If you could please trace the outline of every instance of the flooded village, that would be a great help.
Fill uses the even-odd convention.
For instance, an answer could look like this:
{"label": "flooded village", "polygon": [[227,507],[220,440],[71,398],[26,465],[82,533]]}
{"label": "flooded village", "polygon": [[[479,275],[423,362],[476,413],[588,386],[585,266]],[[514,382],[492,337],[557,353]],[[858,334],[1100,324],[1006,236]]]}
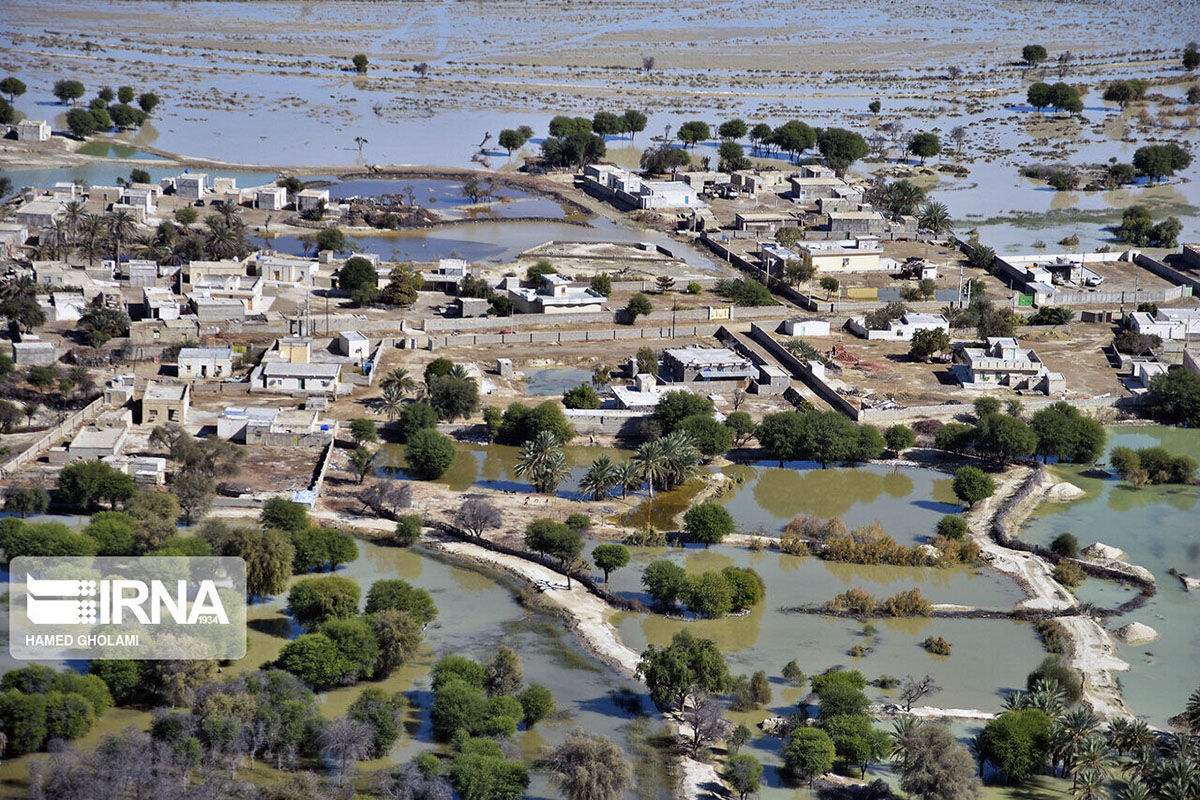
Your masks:
{"label": "flooded village", "polygon": [[[0,669],[0,796],[44,799],[447,800],[697,798],[1200,800],[1200,533],[1200,314],[1199,9],[1189,2],[809,5],[460,4],[50,0],[6,8],[0,46],[0,567],[8,585]],[[15,637],[31,613],[34,579],[70,577],[72,598],[122,559],[169,572],[219,556],[244,566],[244,658],[139,657],[135,646],[30,659]],[[84,577],[53,564],[91,558]]]}

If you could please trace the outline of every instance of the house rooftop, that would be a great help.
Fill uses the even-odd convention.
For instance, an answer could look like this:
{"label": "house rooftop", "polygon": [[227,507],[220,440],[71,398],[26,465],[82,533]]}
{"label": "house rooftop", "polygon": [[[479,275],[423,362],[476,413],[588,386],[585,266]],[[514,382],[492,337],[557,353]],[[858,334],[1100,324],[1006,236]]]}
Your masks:
{"label": "house rooftop", "polygon": [[263,375],[271,377],[310,377],[334,379],[340,375],[341,363],[314,362],[308,363],[295,363],[274,359],[263,362]]}
{"label": "house rooftop", "polygon": [[181,349],[178,356],[179,360],[196,358],[205,359],[228,359],[232,358],[232,347],[190,347]]}
{"label": "house rooftop", "polygon": [[164,401],[180,401],[184,399],[188,391],[187,385],[154,381],[150,381],[147,385],[143,396],[145,400]]}
{"label": "house rooftop", "polygon": [[749,363],[746,359],[726,348],[712,348],[694,346],[679,348],[669,348],[664,352],[683,364],[700,367],[738,365]]}
{"label": "house rooftop", "polygon": [[368,338],[363,334],[358,331],[352,331],[339,331],[339,336],[340,336],[350,341],[362,342],[363,341],[368,341]]}

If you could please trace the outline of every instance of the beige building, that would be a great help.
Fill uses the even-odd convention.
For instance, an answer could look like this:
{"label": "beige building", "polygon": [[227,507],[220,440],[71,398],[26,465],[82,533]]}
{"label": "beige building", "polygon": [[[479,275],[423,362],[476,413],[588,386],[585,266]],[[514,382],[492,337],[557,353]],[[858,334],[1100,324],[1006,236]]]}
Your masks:
{"label": "beige building", "polygon": [[153,425],[165,424],[169,422],[183,425],[187,423],[190,404],[190,385],[151,380],[146,386],[142,400],[142,424]]}
{"label": "beige building", "polygon": [[794,246],[797,253],[811,256],[813,265],[817,267],[818,273],[827,273],[866,271],[878,271],[885,268],[882,259],[882,250],[877,239],[858,238],[846,240],[797,242]]}

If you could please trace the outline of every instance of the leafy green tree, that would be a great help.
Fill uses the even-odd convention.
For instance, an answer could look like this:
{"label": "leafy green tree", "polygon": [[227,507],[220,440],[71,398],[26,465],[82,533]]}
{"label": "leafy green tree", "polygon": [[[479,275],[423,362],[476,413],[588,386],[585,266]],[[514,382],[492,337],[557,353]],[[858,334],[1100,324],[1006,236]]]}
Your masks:
{"label": "leafy green tree", "polygon": [[4,510],[13,513],[18,513],[23,520],[28,514],[42,514],[48,509],[50,500],[49,495],[46,490],[39,487],[14,485],[4,488]]}
{"label": "leafy green tree", "polygon": [[303,504],[294,502],[282,497],[271,497],[264,505],[259,518],[260,523],[265,527],[291,532],[307,530],[310,524],[307,510]]}
{"label": "leafy green tree", "polygon": [[687,575],[685,570],[678,565],[664,559],[660,559],[649,564],[643,572],[641,583],[655,603],[664,608],[669,608],[675,605],[676,601],[686,593],[687,587]]}
{"label": "leafy green tree", "polygon": [[718,147],[718,168],[722,171],[732,172],[750,168],[751,162],[745,155],[744,150],[741,145],[733,141],[724,141]]}
{"label": "leafy green tree", "polygon": [[500,132],[497,142],[500,146],[505,148],[510,157],[513,151],[519,149],[526,143],[527,139],[520,131],[513,129],[505,129]]}
{"label": "leafy green tree", "polygon": [[468,417],[473,414],[478,405],[478,386],[472,378],[448,375],[435,378],[427,384],[429,403],[438,415],[439,419],[450,421]]}
{"label": "leafy green tree", "polygon": [[1200,376],[1185,369],[1175,369],[1154,377],[1150,382],[1149,393],[1153,408],[1161,418],[1174,422],[1179,422],[1192,427],[1200,427]]}
{"label": "leafy green tree", "polygon": [[799,154],[817,144],[817,132],[812,128],[800,120],[791,120],[772,130],[767,138],[766,143],[774,145],[782,151],[790,154],[791,160],[795,161]]}
{"label": "leafy green tree", "polygon": [[367,74],[369,67],[368,57],[362,53],[357,53],[352,58],[352,66],[358,74]]}
{"label": "leafy green tree", "polygon": [[825,718],[823,709],[821,725],[833,741],[837,755],[847,766],[856,765],[860,767],[860,774],[864,776],[867,768],[871,762],[881,760],[890,752],[890,739],[886,733],[873,727],[870,718],[864,715],[839,715]]}
{"label": "leafy green tree", "polygon": [[452,440],[434,429],[422,429],[409,438],[405,451],[407,471],[419,480],[435,480],[441,477],[450,467],[456,456],[456,451]]}
{"label": "leafy green tree", "polygon": [[672,172],[676,169],[688,166],[690,162],[690,155],[683,149],[664,144],[660,146],[651,148],[644,151],[640,160],[640,166],[644,171],[657,174],[663,174]]}
{"label": "leafy green tree", "polygon": [[221,555],[243,558],[246,562],[247,597],[251,602],[256,598],[279,594],[286,588],[288,579],[291,575],[294,556],[294,548],[287,532],[270,529],[262,530],[244,525],[233,530],[229,536],[220,543]]}
{"label": "leafy green tree", "polygon": [[985,415],[977,423],[974,438],[974,446],[977,451],[997,459],[1004,463],[1007,459],[1032,455],[1037,448],[1038,438],[1034,430],[1021,419],[1007,415],[995,413]]}
{"label": "leafy green tree", "polygon": [[912,360],[926,361],[935,354],[948,352],[950,345],[950,340],[947,331],[941,327],[915,331],[912,337],[908,355]]}
{"label": "leafy green tree", "polygon": [[156,94],[150,92],[140,94],[137,99],[138,103],[140,109],[147,114],[151,114],[155,108],[159,105],[160,99]]}
{"label": "leafy green tree", "polygon": [[727,761],[724,776],[741,800],[745,800],[747,796],[758,792],[763,768],[762,764],[752,756],[745,754],[738,754],[730,757]]}
{"label": "leafy green tree", "polygon": [[66,104],[74,101],[82,97],[85,93],[85,88],[83,84],[77,80],[65,79],[61,79],[56,81],[53,87],[53,94],[61,103]]}
{"label": "leafy green tree", "polygon": [[967,532],[967,526],[965,521],[960,516],[948,514],[943,516],[939,521],[936,527],[936,531],[937,535],[948,539],[957,540],[964,538]]}
{"label": "leafy green tree", "polygon": [[1094,462],[1103,452],[1106,436],[1103,426],[1097,421],[1083,416],[1075,406],[1060,401],[1035,412],[1031,419],[1031,426],[1038,438],[1036,453],[1046,458],[1053,455],[1062,461],[1081,463]]}
{"label": "leafy green tree", "polygon": [[427,403],[418,401],[407,403],[401,407],[396,423],[396,431],[401,441],[406,442],[418,431],[436,428],[438,419],[437,412]]}
{"label": "leafy green tree", "polygon": [[107,499],[114,508],[117,503],[132,497],[135,491],[135,486],[131,477],[98,460],[76,461],[60,470],[57,487],[60,498],[68,504],[83,508],[91,507],[98,500]]}
{"label": "leafy green tree", "polygon": [[516,696],[523,683],[523,671],[520,658],[511,648],[501,645],[497,650],[496,655],[486,668],[485,689],[490,696],[504,695],[509,696]]}
{"label": "leafy green tree", "polygon": [[644,293],[636,293],[629,299],[625,310],[631,324],[640,316],[644,316],[650,314],[652,310],[652,305],[650,300]]}
{"label": "leafy green tree", "polygon": [[629,109],[622,114],[622,130],[630,134],[631,141],[637,133],[645,130],[647,122],[647,116],[639,110]]}
{"label": "leafy green tree", "polygon": [[670,434],[686,419],[698,416],[712,416],[714,408],[711,398],[686,390],[673,390],[664,394],[654,409],[653,417],[664,434]]}
{"label": "leafy green tree", "polygon": [[816,145],[829,166],[840,174],[844,173],[854,162],[866,156],[871,150],[861,135],[843,128],[826,128],[821,131],[817,138]]}
{"label": "leafy green tree", "polygon": [[708,414],[697,414],[686,417],[678,423],[677,429],[688,433],[699,451],[705,455],[711,457],[723,455],[733,446],[733,432],[725,425]]}
{"label": "leafy green tree", "polygon": [[1052,93],[1051,86],[1044,82],[1038,82],[1031,84],[1027,90],[1027,101],[1029,105],[1040,111],[1042,109],[1052,105]]}
{"label": "leafy green tree", "polygon": [[357,418],[350,421],[349,428],[350,435],[356,445],[360,446],[366,443],[372,443],[378,441],[378,433],[376,424],[373,420],[364,418]]}
{"label": "leafy green tree", "polygon": [[681,124],[677,131],[677,135],[680,141],[684,143],[685,147],[690,146],[694,147],[698,142],[705,141],[712,137],[711,130],[708,124],[702,121],[697,121],[693,120]]}
{"label": "leafy green tree", "polygon": [[548,717],[554,712],[555,704],[551,691],[546,687],[537,683],[531,683],[517,696],[522,708],[524,724],[527,730],[532,728],[540,721]]}
{"label": "leafy green tree", "polygon": [[956,497],[968,507],[992,495],[995,490],[995,485],[991,477],[975,467],[965,466],[959,468],[954,474],[952,487]]}
{"label": "leafy green tree", "polygon": [[315,628],[314,632],[325,635],[354,666],[354,671],[347,676],[350,682],[368,679],[375,675],[379,664],[380,654],[380,645],[370,622],[366,617],[349,616],[327,619]]}
{"label": "leafy green tree", "polygon": [[524,796],[529,783],[528,770],[522,762],[506,760],[499,744],[491,739],[473,738],[464,742],[461,753],[452,761],[449,774],[451,783],[461,800],[518,800]]}
{"label": "leafy green tree", "polygon": [[591,558],[596,567],[603,572],[605,583],[608,583],[610,573],[626,566],[630,563],[631,557],[627,548],[621,544],[613,543],[604,543],[596,546],[591,553]]}
{"label": "leafy green tree", "polygon": [[832,770],[836,752],[834,742],[826,732],[819,728],[800,727],[794,730],[786,740],[783,755],[785,766],[795,777],[808,780],[810,787],[814,778]]}
{"label": "leafy green tree", "polygon": [[96,117],[90,110],[86,109],[75,108],[68,112],[66,118],[67,128],[77,137],[86,137],[96,132],[98,128],[98,122]]}
{"label": "leafy green tree", "polygon": [[743,411],[735,411],[728,414],[724,424],[728,428],[733,440],[733,444],[739,447],[744,446],[755,436],[756,426],[749,414]]}
{"label": "leafy green tree", "polygon": [[984,759],[1003,771],[1010,782],[1023,783],[1040,770],[1045,761],[1051,742],[1051,720],[1045,712],[1038,709],[1006,711],[987,723],[982,733],[981,754]]}
{"label": "leafy green tree", "polygon": [[938,136],[934,133],[928,132],[918,133],[913,135],[909,142],[908,151],[919,158],[924,165],[926,159],[940,153],[942,148]]}
{"label": "leafy green tree", "polygon": [[22,81],[14,76],[9,76],[0,81],[0,94],[8,95],[10,103],[15,103],[15,97],[23,95],[26,91],[27,87]]}
{"label": "leafy green tree", "polygon": [[1036,44],[1030,44],[1024,46],[1022,50],[1022,59],[1028,67],[1033,67],[1045,61],[1048,56],[1047,50],[1044,46]]}
{"label": "leafy green tree", "polygon": [[122,512],[109,511],[96,513],[90,518],[89,523],[83,530],[84,535],[96,542],[96,554],[102,556],[115,556],[130,555],[135,551],[132,532],[133,518]]}
{"label": "leafy green tree", "polygon": [[736,118],[722,123],[718,128],[718,134],[722,139],[731,140],[743,139],[747,134],[747,127],[745,122],[739,118]]}
{"label": "leafy green tree", "polygon": [[1077,89],[1063,82],[1057,82],[1050,87],[1049,96],[1050,105],[1059,110],[1071,113],[1081,113],[1083,109],[1082,99]]}
{"label": "leafy green tree", "polygon": [[40,749],[47,736],[47,697],[43,694],[27,694],[14,690],[0,693],[0,731],[6,739],[6,755],[18,756],[34,752]]}
{"label": "leafy green tree", "polygon": [[284,646],[276,662],[278,667],[294,675],[318,691],[334,687],[352,680],[359,667],[354,661],[345,655],[330,638],[321,633],[301,635]]}
{"label": "leafy green tree", "polygon": [[895,453],[899,456],[902,451],[911,447],[915,444],[916,438],[915,432],[907,426],[902,424],[896,424],[889,427],[884,433],[884,439],[887,445],[888,449]]}
{"label": "leafy green tree", "polygon": [[392,610],[406,613],[421,625],[429,624],[438,616],[434,600],[427,590],[416,587],[401,579],[382,579],[374,582],[368,592],[366,600],[366,613],[371,614],[384,610]]}
{"label": "leafy green tree", "polygon": [[335,253],[341,253],[346,251],[348,247],[348,243],[344,233],[338,227],[327,227],[318,231],[315,237],[315,245],[318,251],[331,251]]}
{"label": "leafy green tree", "polygon": [[696,691],[721,692],[729,686],[730,678],[724,659],[713,640],[696,638],[685,630],[674,634],[670,645],[660,649],[652,645],[643,652],[637,668],[637,676],[645,682],[655,703],[662,707],[671,707],[682,709],[689,695]]}
{"label": "leafy green tree", "polygon": [[357,614],[361,591],[357,583],[349,578],[330,576],[300,580],[294,584],[288,594],[288,610],[302,625],[309,626],[321,623],[327,620],[347,617]]}
{"label": "leafy green tree", "polygon": [[1162,144],[1141,146],[1135,151],[1132,162],[1135,169],[1141,174],[1148,176],[1156,182],[1160,182],[1163,177],[1174,175],[1176,171],[1185,169],[1191,164],[1191,157],[1189,153],[1177,144],[1173,142]]}
{"label": "leafy green tree", "polygon": [[571,409],[595,409],[600,408],[602,402],[590,383],[583,383],[576,387],[569,389],[563,393],[562,400],[564,407]]}
{"label": "leafy green tree", "polygon": [[371,757],[376,758],[384,757],[399,740],[403,730],[403,716],[408,704],[403,694],[399,692],[389,695],[377,688],[368,688],[361,693],[347,711],[348,717],[369,724],[373,731]]}
{"label": "leafy green tree", "polygon": [[684,597],[687,610],[703,618],[712,619],[721,617],[732,611],[732,594],[730,585],[719,572],[708,571],[699,576],[688,577]]}
{"label": "leafy green tree", "polygon": [[725,507],[715,502],[709,501],[691,507],[684,515],[684,530],[693,540],[704,544],[706,550],[711,544],[719,543],[735,530],[735,523],[732,516]]}

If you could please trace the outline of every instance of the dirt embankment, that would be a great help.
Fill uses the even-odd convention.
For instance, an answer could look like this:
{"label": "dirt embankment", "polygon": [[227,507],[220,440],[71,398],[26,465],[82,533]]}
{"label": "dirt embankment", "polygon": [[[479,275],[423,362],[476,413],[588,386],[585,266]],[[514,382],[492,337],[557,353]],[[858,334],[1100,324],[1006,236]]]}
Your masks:
{"label": "dirt embankment", "polygon": [[1078,600],[1053,578],[1050,564],[1035,554],[1003,547],[993,537],[993,525],[1003,526],[1009,533],[1016,530],[1057,483],[1043,471],[1024,466],[1013,466],[998,479],[996,493],[966,513],[969,531],[981,548],[981,558],[997,570],[1014,578],[1029,597],[1019,607],[1062,613],[1053,617],[1068,651],[1067,663],[1083,675],[1083,699],[1099,715],[1106,718],[1120,717],[1133,718],[1133,713],[1124,703],[1116,673],[1130,670],[1130,665],[1117,656],[1116,646],[1108,632],[1093,617],[1076,613]]}

